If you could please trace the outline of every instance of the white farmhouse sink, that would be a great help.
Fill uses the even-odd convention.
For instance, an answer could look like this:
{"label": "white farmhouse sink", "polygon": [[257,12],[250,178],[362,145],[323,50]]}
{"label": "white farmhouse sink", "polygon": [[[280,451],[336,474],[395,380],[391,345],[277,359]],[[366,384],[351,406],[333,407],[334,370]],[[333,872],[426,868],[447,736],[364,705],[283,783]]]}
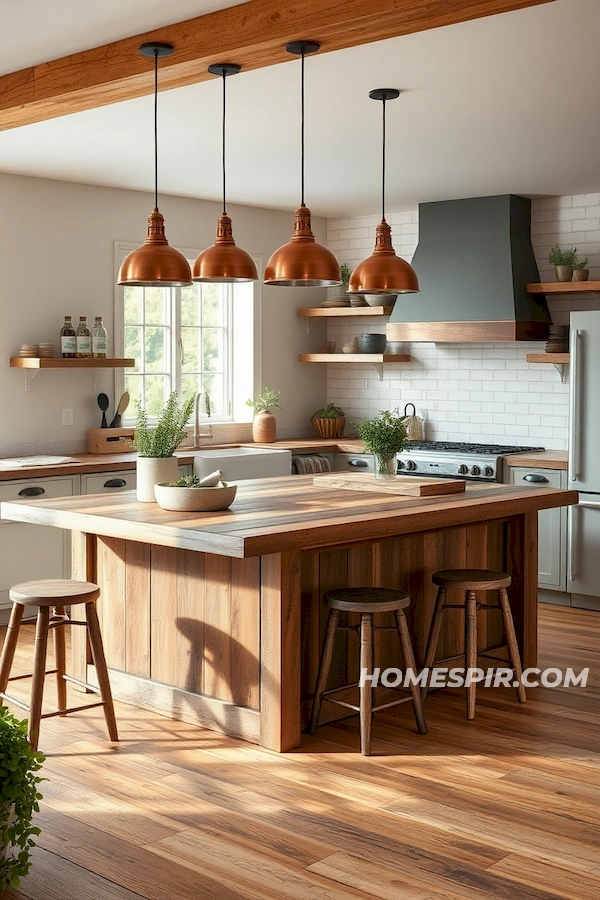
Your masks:
{"label": "white farmhouse sink", "polygon": [[199,450],[193,453],[194,459],[193,468],[194,474],[202,478],[214,471],[220,469],[226,482],[286,475],[291,475],[291,450],[270,449],[247,447]]}

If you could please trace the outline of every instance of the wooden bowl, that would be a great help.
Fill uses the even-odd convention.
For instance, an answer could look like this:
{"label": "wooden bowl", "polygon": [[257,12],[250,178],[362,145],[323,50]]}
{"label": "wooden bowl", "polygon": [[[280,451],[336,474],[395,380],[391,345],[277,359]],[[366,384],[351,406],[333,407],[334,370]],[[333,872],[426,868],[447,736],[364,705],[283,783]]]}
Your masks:
{"label": "wooden bowl", "polygon": [[332,418],[317,418],[311,417],[310,421],[316,434],[321,438],[334,438],[342,436],[346,421],[346,417]]}
{"label": "wooden bowl", "polygon": [[166,483],[155,484],[155,495],[157,503],[165,510],[178,511],[215,511],[227,509],[234,501],[237,490],[237,484],[229,485],[223,482],[221,486],[207,487],[178,487],[170,486]]}

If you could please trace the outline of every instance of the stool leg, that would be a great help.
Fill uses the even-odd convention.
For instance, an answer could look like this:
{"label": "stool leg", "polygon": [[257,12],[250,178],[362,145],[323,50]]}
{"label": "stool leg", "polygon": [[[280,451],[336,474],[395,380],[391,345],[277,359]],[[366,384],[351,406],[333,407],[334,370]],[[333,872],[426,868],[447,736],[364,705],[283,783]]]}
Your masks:
{"label": "stool leg", "polygon": [[[67,706],[67,684],[64,677],[66,673],[66,654],[64,624],[57,624],[53,629],[53,634],[57,683],[57,698],[59,710],[65,710]],[[65,617],[65,610],[63,606],[57,606],[54,613],[58,616]]]}
{"label": "stool leg", "polygon": [[[370,755],[370,744],[372,713],[372,682],[366,680],[359,689],[360,693],[360,748],[363,755]],[[365,669],[372,675],[373,647],[373,636],[372,615],[368,613],[361,613],[360,634],[360,673]]]}
{"label": "stool leg", "polygon": [[[411,640],[405,615],[402,610],[395,610],[396,621],[399,634],[405,671],[408,668],[415,672],[416,667]],[[427,734],[427,729],[423,711],[421,692],[417,684],[411,681],[409,687],[412,697],[413,707],[419,733],[423,734]]]}
{"label": "stool leg", "polygon": [[[14,603],[12,609],[10,619],[8,626],[0,659],[0,693],[4,693],[7,687],[18,640],[20,625],[24,611],[24,607],[20,604]],[[0,696],[0,706],[4,705],[4,699]]]}
{"label": "stool leg", "polygon": [[86,606],[87,629],[91,646],[93,659],[100,689],[101,697],[104,703],[103,708],[109,736],[111,741],[118,741],[118,734],[110,683],[95,602],[88,602]]}
{"label": "stool leg", "polygon": [[314,696],[309,729],[311,734],[315,734],[317,730],[321,707],[322,699],[322,694],[325,689],[326,684],[329,673],[333,652],[335,635],[340,615],[338,610],[330,610],[327,625],[326,634],[317,677],[317,683]]}
{"label": "stool leg", "polygon": [[[438,590],[434,612],[428,638],[424,666],[426,669],[430,668],[434,661],[440,634],[447,591],[446,587],[438,587]],[[423,687],[421,693],[422,701],[426,698],[428,687],[427,682]]]}
{"label": "stool leg", "polygon": [[50,612],[49,607],[40,607],[38,611],[35,640],[33,677],[32,682],[31,702],[29,714],[29,741],[33,750],[38,750],[40,722],[41,717],[45,675]]}
{"label": "stool leg", "polygon": [[[475,591],[468,591],[465,606],[465,662],[467,670],[475,668],[477,663],[477,603]],[[476,689],[476,682],[471,682],[466,687],[467,718],[471,720],[475,718]]]}
{"label": "stool leg", "polygon": [[510,659],[515,671],[516,681],[518,682],[517,691],[518,700],[522,703],[526,702],[526,693],[525,688],[522,682],[522,668],[519,649],[515,631],[513,619],[506,589],[499,589],[499,598],[509,653]]}

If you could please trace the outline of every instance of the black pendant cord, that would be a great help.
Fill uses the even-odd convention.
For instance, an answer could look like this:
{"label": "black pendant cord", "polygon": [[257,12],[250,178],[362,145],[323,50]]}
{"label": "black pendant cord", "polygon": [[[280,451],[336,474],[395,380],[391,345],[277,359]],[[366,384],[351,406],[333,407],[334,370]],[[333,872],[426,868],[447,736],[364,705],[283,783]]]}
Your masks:
{"label": "black pendant cord", "polygon": [[158,101],[158,67],[159,49],[155,47],[154,52],[155,62],[154,95],[154,144],[155,152],[154,157],[155,193],[155,209],[158,210],[158,121],[157,117]]}
{"label": "black pendant cord", "polygon": [[385,188],[386,166],[386,98],[384,97],[382,101],[382,221],[385,221]]}
{"label": "black pendant cord", "polygon": [[223,71],[222,78],[222,161],[222,185],[223,207],[223,214],[226,215],[226,78],[227,76],[225,71]]}
{"label": "black pendant cord", "polygon": [[304,71],[305,59],[305,53],[302,49],[301,58],[301,205],[304,206],[305,194],[305,174],[304,172],[305,164],[305,83]]}

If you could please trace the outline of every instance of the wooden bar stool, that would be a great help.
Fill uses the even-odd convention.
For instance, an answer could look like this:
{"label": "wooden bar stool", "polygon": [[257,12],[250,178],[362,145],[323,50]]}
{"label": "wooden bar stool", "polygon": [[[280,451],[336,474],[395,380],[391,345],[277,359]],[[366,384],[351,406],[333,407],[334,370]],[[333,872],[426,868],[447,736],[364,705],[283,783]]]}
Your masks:
{"label": "wooden bar stool", "polygon": [[[509,661],[515,673],[515,681],[518,700],[522,703],[526,701],[526,694],[522,679],[522,665],[511,611],[506,588],[511,585],[511,578],[508,574],[491,570],[475,569],[461,569],[440,571],[433,574],[432,580],[438,587],[435,609],[428,637],[424,667],[429,669],[433,665],[441,628],[444,610],[452,608],[464,608],[465,618],[465,647],[464,660],[466,669],[476,669],[478,656],[502,662],[508,662],[492,654],[493,647],[478,652],[477,623],[477,613],[479,609],[501,609],[509,656]],[[476,693],[476,682],[467,683],[466,692],[467,719],[473,719],[475,715]],[[478,602],[475,592],[498,590],[499,606]],[[454,588],[465,592],[465,604],[447,604],[446,599],[448,588]],[[423,700],[427,691],[426,685],[423,689]]]}
{"label": "wooden bar stool", "polygon": [[[96,584],[71,580],[40,580],[17,584],[8,592],[13,605],[0,661],[0,706],[5,698],[29,712],[29,741],[34,750],[38,748],[40,719],[58,715],[62,716],[88,708],[103,706],[110,741],[119,741],[109,679],[95,602],[101,591]],[[70,677],[65,673],[66,659],[64,625],[81,625],[87,628],[94,663],[99,684],[98,688]],[[36,627],[33,674],[9,678],[15,653],[25,605],[38,607]],[[101,702],[67,709],[66,681],[70,681],[101,695]],[[57,674],[58,711],[41,714],[45,674]],[[32,681],[31,701],[29,706],[5,693],[8,682],[30,677]],[[53,629],[56,669],[46,671],[47,640],[49,629]],[[73,621],[65,612],[65,606],[72,606],[85,603],[85,621]]]}
{"label": "wooden bar stool", "polygon": [[[321,706],[323,699],[358,712],[360,716],[360,747],[363,755],[370,755],[370,739],[372,714],[379,710],[389,708],[412,700],[418,731],[423,734],[427,733],[420,691],[416,684],[410,683],[410,696],[373,707],[372,682],[366,682],[359,690],[359,706],[334,699],[328,695],[359,685],[359,682],[325,691],[331,663],[336,630],[356,631],[360,636],[360,669],[373,673],[374,664],[373,631],[398,631],[404,666],[415,671],[415,661],[404,610],[411,604],[409,595],[398,591],[382,588],[370,588],[360,587],[333,590],[324,594],[324,601],[330,609],[325,640],[319,666],[316,689],[311,713],[310,734],[316,734]],[[397,628],[373,626],[373,613],[395,612]],[[360,613],[360,626],[339,626],[340,612]]]}

